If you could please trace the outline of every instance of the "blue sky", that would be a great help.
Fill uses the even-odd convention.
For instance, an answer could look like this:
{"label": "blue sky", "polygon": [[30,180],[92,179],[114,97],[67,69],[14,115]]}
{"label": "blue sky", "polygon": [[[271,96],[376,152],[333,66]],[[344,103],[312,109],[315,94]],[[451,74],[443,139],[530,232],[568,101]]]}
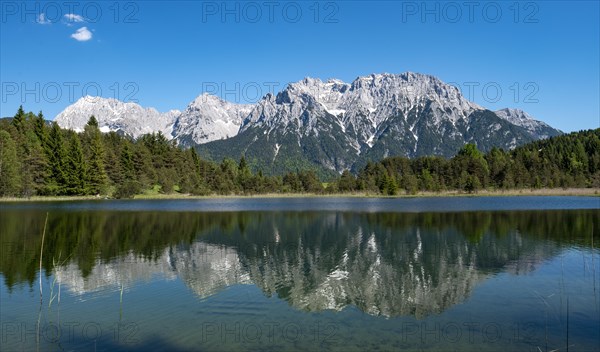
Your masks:
{"label": "blue sky", "polygon": [[572,2],[481,2],[363,1],[286,2],[274,1],[224,2],[220,1],[69,2],[38,2],[2,1],[0,10],[1,116],[12,116],[21,103],[26,110],[43,111],[47,118],[52,118],[67,106],[86,94],[114,97],[164,111],[183,108],[200,93],[207,91],[236,102],[252,102],[270,91],[278,92],[289,83],[306,77],[337,78],[350,82],[358,76],[381,72],[398,73],[409,71],[431,74],[460,87],[467,98],[492,110],[507,107],[520,108],[559,129],[567,131],[600,127],[600,23],[599,1]]}

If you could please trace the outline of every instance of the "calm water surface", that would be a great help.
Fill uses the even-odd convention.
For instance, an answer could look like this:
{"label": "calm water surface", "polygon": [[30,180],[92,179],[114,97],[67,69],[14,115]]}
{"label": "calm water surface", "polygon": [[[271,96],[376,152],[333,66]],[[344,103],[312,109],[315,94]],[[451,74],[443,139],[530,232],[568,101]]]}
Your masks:
{"label": "calm water surface", "polygon": [[[464,198],[364,199],[360,198],[236,199],[157,201],[101,201],[46,203],[5,203],[0,206],[0,293],[1,331],[0,350],[100,350],[224,350],[328,350],[351,351],[378,350],[453,350],[600,351],[600,201],[599,197],[476,197]],[[42,273],[38,272],[45,215],[49,214],[42,255]]]}

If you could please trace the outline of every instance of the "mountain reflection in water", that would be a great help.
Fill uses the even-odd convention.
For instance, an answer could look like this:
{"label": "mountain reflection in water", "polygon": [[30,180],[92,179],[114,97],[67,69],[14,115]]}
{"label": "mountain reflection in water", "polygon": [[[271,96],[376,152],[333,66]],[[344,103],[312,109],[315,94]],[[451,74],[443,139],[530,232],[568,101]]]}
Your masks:
{"label": "mountain reflection in water", "polygon": [[[502,271],[517,274],[530,272],[541,262],[557,255],[564,247],[591,247],[593,235],[598,239],[598,219],[596,210],[581,211],[474,212],[405,214],[401,213],[294,212],[168,213],[158,212],[59,212],[50,214],[44,249],[43,266],[47,275],[54,274],[59,283],[75,294],[132,287],[139,281],[148,281],[158,276],[168,280],[180,279],[200,298],[209,297],[232,285],[241,284],[257,285],[267,296],[279,297],[297,309],[307,311],[341,310],[351,305],[370,315],[389,317],[411,315],[418,318],[439,313],[467,299],[478,284]],[[28,222],[8,211],[0,213],[0,229],[4,245],[0,270],[9,289],[20,283],[34,284],[37,273],[42,230],[45,212],[27,212]]]}

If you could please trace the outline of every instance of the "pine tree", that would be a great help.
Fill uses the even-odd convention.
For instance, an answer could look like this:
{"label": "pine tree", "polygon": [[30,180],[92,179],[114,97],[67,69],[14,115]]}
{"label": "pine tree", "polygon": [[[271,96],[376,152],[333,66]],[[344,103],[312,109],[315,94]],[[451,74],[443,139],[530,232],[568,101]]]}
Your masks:
{"label": "pine tree", "polygon": [[105,150],[104,162],[106,174],[108,178],[108,183],[114,185],[120,185],[123,179],[120,164],[120,156],[122,145],[127,141],[113,131],[107,133],[102,135],[102,139]]}
{"label": "pine tree", "polygon": [[398,191],[398,185],[394,176],[386,174],[385,177],[385,194],[390,195],[396,195]]}
{"label": "pine tree", "polygon": [[88,126],[95,128],[99,128],[99,125],[97,120],[93,114],[89,119],[87,123],[87,127]]}
{"label": "pine tree", "polygon": [[242,156],[238,165],[238,176],[237,183],[243,191],[245,193],[253,193],[256,191],[253,183],[253,176],[248,165],[244,156]]}
{"label": "pine tree", "polygon": [[180,192],[196,195],[205,195],[210,193],[208,188],[204,181],[204,180],[200,173],[200,160],[194,148],[189,148],[184,154],[185,159],[183,172],[180,179]]}
{"label": "pine tree", "polygon": [[303,186],[301,181],[299,178],[297,173],[288,172],[282,179],[284,190],[286,192],[294,192],[298,193],[303,191]]}
{"label": "pine tree", "polygon": [[460,175],[460,179],[462,179],[461,171],[465,171],[470,175],[477,177],[479,182],[478,182],[482,187],[486,187],[489,174],[489,168],[486,160],[482,152],[480,152],[474,144],[466,144],[452,160],[453,167],[455,171],[454,176]]}
{"label": "pine tree", "polygon": [[421,188],[426,191],[433,191],[436,186],[430,171],[427,169],[423,169],[421,173]]}
{"label": "pine tree", "polygon": [[85,152],[88,161],[87,180],[90,194],[99,194],[104,191],[107,181],[107,177],[104,165],[105,153],[101,133],[98,127],[98,122],[92,114],[84,130]]}
{"label": "pine tree", "polygon": [[89,190],[87,183],[87,166],[85,162],[81,145],[78,135],[74,134],[71,139],[70,147],[66,165],[66,177],[67,181],[66,188],[66,193],[70,195],[83,195],[88,194]]}
{"label": "pine tree", "polygon": [[157,171],[152,166],[152,156],[149,150],[141,143],[137,143],[132,145],[133,149],[133,160],[136,179],[139,183],[140,187],[147,188],[151,188],[158,182]]}
{"label": "pine tree", "polygon": [[47,142],[48,135],[45,118],[44,117],[42,111],[40,111],[34,120],[34,131],[42,146],[44,148]]}
{"label": "pine tree", "polygon": [[509,159],[508,155],[501,150],[495,147],[486,155],[486,159],[489,166],[489,174],[491,183],[496,187],[499,188],[505,187],[509,178],[508,171],[509,173]]}
{"label": "pine tree", "polygon": [[126,140],[121,150],[119,162],[119,167],[121,171],[121,178],[114,196],[117,198],[132,198],[136,194],[140,192],[141,188],[139,182],[135,178],[135,169],[133,157],[133,152],[131,151],[130,142]]}
{"label": "pine tree", "polygon": [[25,113],[22,106],[21,104],[16,114],[13,118],[11,123],[16,129],[19,133],[23,133],[23,132],[25,128]]}
{"label": "pine tree", "polygon": [[309,170],[305,171],[302,171],[298,173],[299,178],[302,184],[303,191],[313,193],[320,193],[323,191],[323,187],[316,174],[315,170]]}
{"label": "pine tree", "polygon": [[45,149],[46,154],[48,158],[49,173],[50,175],[47,189],[49,194],[58,195],[65,194],[65,190],[67,183],[67,178],[65,172],[67,157],[67,152],[64,143],[61,129],[56,122],[53,122],[48,138],[48,142]]}
{"label": "pine tree", "polygon": [[27,129],[24,136],[23,144],[24,154],[21,156],[22,164],[21,172],[22,176],[22,194],[27,197],[34,194],[47,194],[46,183],[49,175],[47,155],[41,142],[33,130]]}
{"label": "pine tree", "polygon": [[19,194],[20,184],[19,172],[20,166],[17,157],[17,149],[15,144],[9,133],[3,130],[0,130],[0,196],[15,196]]}
{"label": "pine tree", "polygon": [[356,188],[356,180],[349,170],[345,169],[342,173],[339,180],[338,184],[338,188],[340,192],[351,192],[355,190]]}
{"label": "pine tree", "polygon": [[121,151],[120,160],[121,172],[124,180],[127,181],[134,180],[135,176],[135,171],[133,159],[133,154],[129,145],[129,143],[125,143]]}

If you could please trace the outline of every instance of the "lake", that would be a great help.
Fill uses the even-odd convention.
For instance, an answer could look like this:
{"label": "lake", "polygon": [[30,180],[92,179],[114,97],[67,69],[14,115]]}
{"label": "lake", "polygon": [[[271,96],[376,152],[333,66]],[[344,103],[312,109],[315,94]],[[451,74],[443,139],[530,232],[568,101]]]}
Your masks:
{"label": "lake", "polygon": [[[186,200],[46,202],[0,203],[0,272],[1,350],[92,350],[105,351],[190,350],[243,351],[332,350],[338,351],[399,350],[548,351],[552,350],[591,351],[600,348],[600,197],[434,197],[424,198],[265,198]],[[41,251],[46,213],[49,217]]]}

